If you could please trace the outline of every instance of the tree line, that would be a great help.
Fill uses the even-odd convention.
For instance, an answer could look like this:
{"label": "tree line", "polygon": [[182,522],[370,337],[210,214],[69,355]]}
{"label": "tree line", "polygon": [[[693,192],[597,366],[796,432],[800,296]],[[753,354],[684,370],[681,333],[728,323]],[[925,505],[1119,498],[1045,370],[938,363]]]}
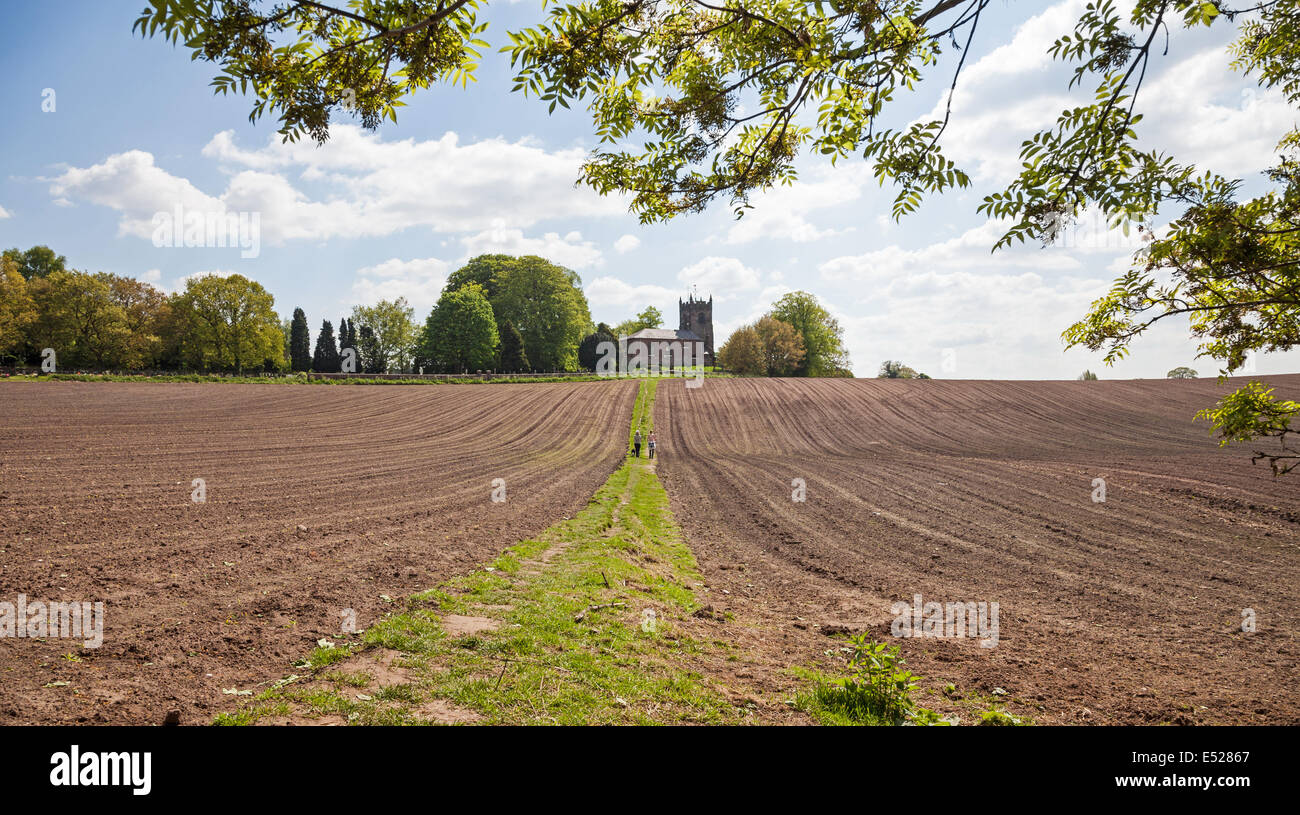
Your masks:
{"label": "tree line", "polygon": [[90,273],[68,268],[66,258],[46,246],[6,250],[0,260],[0,364],[37,365],[45,348],[54,348],[60,369],[133,370],[190,370],[239,373],[296,372],[338,372],[345,369],[359,373],[566,371],[595,368],[595,340],[660,324],[659,310],[652,308],[614,328],[593,325],[578,274],[537,256],[481,255],[451,274],[436,305],[421,326],[405,297],[353,308],[336,323],[323,319],[313,343],[307,315],[298,307],[287,320],[276,313],[273,296],[260,284],[241,275],[204,275],[186,279],[184,290],[169,294],[147,282],[110,273]]}

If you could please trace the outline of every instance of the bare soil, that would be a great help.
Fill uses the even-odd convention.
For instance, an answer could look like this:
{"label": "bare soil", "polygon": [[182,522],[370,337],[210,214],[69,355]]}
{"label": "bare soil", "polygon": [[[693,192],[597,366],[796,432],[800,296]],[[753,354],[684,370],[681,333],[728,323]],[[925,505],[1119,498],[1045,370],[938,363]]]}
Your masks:
{"label": "bare soil", "polygon": [[[0,600],[105,602],[104,644],[92,651],[69,639],[0,639],[0,723],[162,723],[169,710],[180,710],[182,724],[204,724],[242,699],[223,690],[259,690],[284,675],[323,638],[338,640],[348,608],[362,630],[402,597],[472,569],[582,507],[621,461],[636,386],[633,382],[419,387],[229,385],[59,382],[0,385]],[[191,501],[196,477],[206,481],[206,502]],[[505,479],[506,501],[491,501],[496,478]]]}
{"label": "bare soil", "polygon": [[[733,683],[788,697],[803,684],[780,666],[829,664],[826,652],[844,644],[825,635],[864,631],[900,646],[910,668],[924,677],[922,703],[967,720],[992,701],[1042,724],[1299,724],[1300,606],[1300,472],[1277,480],[1264,464],[1252,466],[1248,444],[1221,448],[1194,414],[1240,382],[1190,381],[1042,382],[710,379],[695,391],[674,380],[661,384],[656,405],[660,476],[707,581],[703,596],[714,614],[734,614],[732,640],[756,655],[733,665]],[[892,638],[893,602],[999,602],[1001,635],[995,648],[983,648],[973,639]],[[1300,375],[1261,377],[1286,398],[1300,398]],[[793,478],[806,480],[806,501],[793,501]],[[1256,633],[1241,630],[1246,608],[1255,613]],[[1105,502],[1093,502],[1096,478],[1105,479]]]}

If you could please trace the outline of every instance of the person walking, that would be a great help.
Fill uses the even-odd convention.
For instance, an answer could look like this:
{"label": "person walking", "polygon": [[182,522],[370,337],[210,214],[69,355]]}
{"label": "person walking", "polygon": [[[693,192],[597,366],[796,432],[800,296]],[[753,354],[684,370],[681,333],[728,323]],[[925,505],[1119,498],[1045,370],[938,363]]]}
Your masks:
{"label": "person walking", "polygon": [[639,428],[634,433],[633,445],[635,457],[639,458],[642,444],[642,437]]}
{"label": "person walking", "polygon": [[657,439],[656,433],[652,430],[648,435],[647,441],[648,443],[648,458],[652,459],[655,458]]}

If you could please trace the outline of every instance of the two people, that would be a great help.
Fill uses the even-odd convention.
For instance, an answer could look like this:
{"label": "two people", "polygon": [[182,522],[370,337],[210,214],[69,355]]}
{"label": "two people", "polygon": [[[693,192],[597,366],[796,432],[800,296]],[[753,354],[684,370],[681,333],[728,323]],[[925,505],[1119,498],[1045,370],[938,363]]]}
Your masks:
{"label": "two people", "polygon": [[[633,445],[634,456],[639,458],[642,445],[642,435],[639,428],[634,432]],[[648,458],[654,458],[657,444],[657,437],[654,431],[650,431],[648,438]]]}

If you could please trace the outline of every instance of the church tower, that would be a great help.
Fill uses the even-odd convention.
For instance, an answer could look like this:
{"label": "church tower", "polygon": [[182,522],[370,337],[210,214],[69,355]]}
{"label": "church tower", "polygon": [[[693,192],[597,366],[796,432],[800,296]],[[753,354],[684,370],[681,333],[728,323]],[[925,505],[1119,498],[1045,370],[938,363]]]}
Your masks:
{"label": "church tower", "polygon": [[714,364],[714,340],[712,310],[712,296],[707,300],[697,299],[693,291],[685,301],[679,299],[679,330],[685,330],[693,332],[703,340],[706,358],[705,364],[710,365]]}

